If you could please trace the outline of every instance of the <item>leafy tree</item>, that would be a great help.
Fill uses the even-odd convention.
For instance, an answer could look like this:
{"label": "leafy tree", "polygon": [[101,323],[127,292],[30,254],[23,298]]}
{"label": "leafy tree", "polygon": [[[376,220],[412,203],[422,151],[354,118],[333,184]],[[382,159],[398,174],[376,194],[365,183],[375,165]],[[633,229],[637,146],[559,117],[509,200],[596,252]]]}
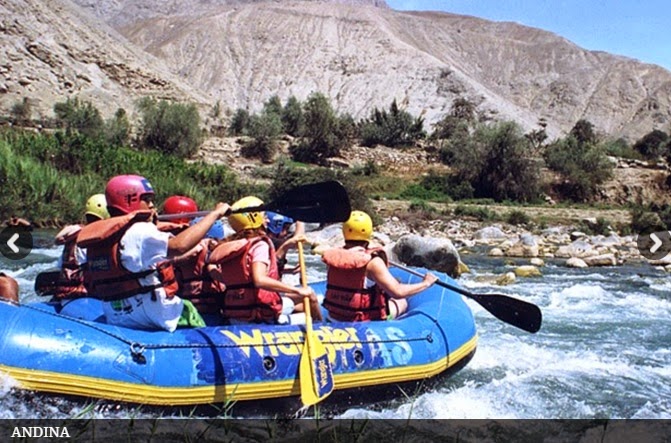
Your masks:
{"label": "leafy tree", "polygon": [[321,164],[325,164],[327,158],[337,156],[349,141],[345,135],[345,129],[327,97],[320,93],[313,93],[308,98],[304,105],[305,129],[303,134],[304,138],[299,144],[291,147],[290,151],[293,159],[302,162]]}
{"label": "leafy tree", "polygon": [[363,146],[372,146],[379,144],[391,147],[404,146],[410,145],[415,141],[425,136],[423,128],[423,118],[419,117],[415,118],[406,111],[399,109],[395,98],[390,107],[389,112],[375,108],[370,117],[362,122],[360,126],[360,132]]}
{"label": "leafy tree", "polygon": [[456,137],[462,137],[468,135],[470,128],[476,123],[476,105],[472,102],[465,98],[459,97],[454,100],[451,106],[450,112],[434,125],[434,130],[431,135],[431,139],[444,140]]}
{"label": "leafy tree", "polygon": [[256,157],[265,162],[271,162],[277,150],[277,138],[282,131],[282,123],[278,114],[274,112],[264,111],[259,115],[254,115],[250,117],[249,124],[249,135],[254,138],[242,148],[241,154],[246,157]]}
{"label": "leafy tree", "polygon": [[196,153],[198,148],[202,141],[203,136],[200,126],[200,117],[195,104],[170,103],[164,100],[158,101],[151,98],[143,98],[138,102],[138,107],[142,116],[142,122],[139,132],[139,145],[143,147],[177,155],[183,158],[189,157]]}
{"label": "leafy tree", "polygon": [[[529,142],[524,136],[520,127],[513,122],[504,122],[492,125],[479,125],[472,136],[465,139],[458,144],[450,143],[448,147],[455,175],[453,183],[466,182],[472,187],[475,198],[492,198],[498,201],[505,200],[528,201],[535,199],[540,194],[540,166],[531,157],[532,148]],[[459,192],[467,191],[466,187]]]}
{"label": "leafy tree", "polygon": [[229,127],[229,134],[234,136],[245,135],[247,134],[250,119],[250,115],[247,110],[242,108],[238,108],[234,114],[232,118],[231,123]]}
{"label": "leafy tree", "polygon": [[587,143],[596,144],[598,140],[592,123],[584,119],[580,119],[574,126],[570,132],[570,136],[571,135],[577,139],[578,143],[583,144]]}
{"label": "leafy tree", "polygon": [[14,103],[11,108],[10,112],[11,120],[14,124],[23,125],[27,124],[31,120],[32,108],[31,104],[28,98],[24,96],[23,101]]}
{"label": "leafy tree", "polygon": [[607,158],[603,145],[588,141],[582,141],[572,134],[565,138],[556,141],[548,146],[545,155],[546,164],[550,169],[559,173],[564,182],[559,186],[561,194],[575,201],[586,201],[592,198],[596,193],[599,185],[611,177],[613,165]]}
{"label": "leafy tree", "polygon": [[291,96],[287,101],[283,109],[282,108],[281,118],[284,130],[288,134],[295,137],[299,136],[303,133],[305,125],[305,118],[303,112],[302,105],[298,99],[294,96]]}
{"label": "leafy tree", "polygon": [[131,125],[128,119],[126,112],[123,108],[118,108],[113,118],[106,122],[105,127],[105,134],[106,132],[105,140],[113,146],[124,146],[128,145],[130,139]]}
{"label": "leafy tree", "polygon": [[99,111],[91,102],[85,101],[81,101],[77,98],[71,99],[67,98],[66,102],[59,102],[54,105],[54,110],[57,125],[70,131],[74,130],[91,138],[98,138],[104,135],[104,122]]}
{"label": "leafy tree", "polygon": [[639,152],[647,159],[655,159],[666,153],[665,152],[665,147],[666,143],[669,139],[669,135],[663,131],[659,130],[653,130],[634,143],[633,149]]}
{"label": "leafy tree", "polygon": [[283,107],[280,99],[277,95],[273,95],[264,103],[262,112],[269,114],[274,114],[281,118],[283,111]]}

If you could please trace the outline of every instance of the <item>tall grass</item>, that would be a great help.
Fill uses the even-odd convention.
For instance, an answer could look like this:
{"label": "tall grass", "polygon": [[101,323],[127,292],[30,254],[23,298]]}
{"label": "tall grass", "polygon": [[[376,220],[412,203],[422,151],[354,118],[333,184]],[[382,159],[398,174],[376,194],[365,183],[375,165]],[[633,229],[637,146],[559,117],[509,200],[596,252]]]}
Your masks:
{"label": "tall grass", "polygon": [[201,209],[213,208],[217,201],[231,202],[247,194],[263,194],[263,190],[240,183],[232,171],[224,166],[185,161],[175,156],[156,152],[141,152],[128,148],[114,148],[80,134],[63,132],[52,134],[38,134],[13,130],[0,131],[0,183],[3,191],[0,195],[0,219],[6,219],[13,215],[24,217],[40,225],[78,222],[82,216],[85,202],[90,195],[103,192],[108,179],[117,174],[139,174],[149,179],[156,190],[158,204],[171,195],[177,194],[188,195],[196,201]]}

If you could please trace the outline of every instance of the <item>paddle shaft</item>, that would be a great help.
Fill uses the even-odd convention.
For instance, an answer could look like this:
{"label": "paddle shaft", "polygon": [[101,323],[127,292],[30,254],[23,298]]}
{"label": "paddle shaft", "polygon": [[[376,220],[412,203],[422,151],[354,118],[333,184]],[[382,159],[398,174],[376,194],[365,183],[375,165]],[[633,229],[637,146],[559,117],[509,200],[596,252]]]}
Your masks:
{"label": "paddle shaft", "polygon": [[[442,281],[438,280],[436,284],[450,290],[454,291],[475,301],[497,318],[505,322],[528,332],[534,333],[539,330],[542,322],[542,314],[538,306],[522,300],[502,294],[476,294],[459,287],[448,284]],[[389,261],[390,264],[413,275],[424,278],[424,275],[414,270],[394,262]]]}

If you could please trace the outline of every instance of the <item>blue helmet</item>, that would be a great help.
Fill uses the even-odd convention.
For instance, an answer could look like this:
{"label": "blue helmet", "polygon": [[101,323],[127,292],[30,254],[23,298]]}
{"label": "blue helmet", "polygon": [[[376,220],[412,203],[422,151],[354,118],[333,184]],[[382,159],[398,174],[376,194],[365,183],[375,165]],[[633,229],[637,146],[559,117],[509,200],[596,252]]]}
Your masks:
{"label": "blue helmet", "polygon": [[[205,236],[207,238],[211,238],[217,240],[221,240],[225,237],[225,233],[224,226],[221,220],[217,220],[208,231]],[[199,217],[193,219],[189,225],[194,225],[204,217]]]}
{"label": "blue helmet", "polygon": [[284,225],[288,224],[292,224],[295,222],[292,218],[281,215],[281,214],[269,211],[266,211],[267,226],[266,227],[273,235],[278,235],[283,231]]}

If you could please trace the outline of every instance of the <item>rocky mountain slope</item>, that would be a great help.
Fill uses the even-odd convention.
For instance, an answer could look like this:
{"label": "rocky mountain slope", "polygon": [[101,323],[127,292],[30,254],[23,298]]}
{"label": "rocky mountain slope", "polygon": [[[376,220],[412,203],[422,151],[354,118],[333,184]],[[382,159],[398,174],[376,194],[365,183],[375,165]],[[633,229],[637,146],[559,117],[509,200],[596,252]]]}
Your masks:
{"label": "rocky mountain slope", "polygon": [[363,118],[374,106],[387,108],[393,98],[431,125],[448,111],[454,98],[465,97],[478,104],[478,110],[489,119],[515,119],[527,129],[535,128],[540,117],[547,121],[550,136],[560,135],[581,118],[589,119],[600,131],[634,140],[655,128],[668,131],[671,126],[671,71],[620,56],[585,50],[551,33],[511,23],[500,23],[446,13],[393,11],[381,0],[297,1],[207,0],[194,1],[122,0],[14,0],[0,4],[0,112],[26,97],[32,100],[41,114],[49,114],[54,102],[75,94],[92,101],[109,114],[121,105],[132,113],[132,101],[139,96],[146,95],[195,101],[207,110],[219,102],[224,109],[259,109],[263,101],[276,94],[285,99],[292,94],[303,100],[314,90],[328,94],[338,109]]}

